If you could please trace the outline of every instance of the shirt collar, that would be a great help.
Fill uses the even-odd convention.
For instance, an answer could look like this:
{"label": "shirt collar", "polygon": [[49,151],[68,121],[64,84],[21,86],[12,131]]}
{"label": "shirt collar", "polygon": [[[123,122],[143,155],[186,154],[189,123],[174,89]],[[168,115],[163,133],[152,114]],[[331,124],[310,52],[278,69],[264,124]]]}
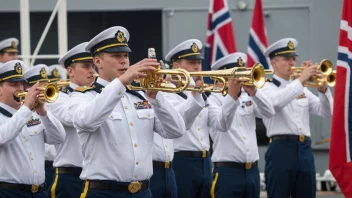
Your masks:
{"label": "shirt collar", "polygon": [[7,111],[12,114],[14,114],[18,111],[17,110],[1,102],[0,103],[0,107],[1,107]]}
{"label": "shirt collar", "polygon": [[79,87],[77,84],[70,82],[69,87],[70,87],[74,90],[78,87]]}
{"label": "shirt collar", "polygon": [[99,83],[99,84],[104,86],[105,88],[110,82],[107,81],[99,77],[98,77],[96,82]]}
{"label": "shirt collar", "polygon": [[292,80],[286,80],[282,78],[277,76],[278,75],[273,75],[273,79],[274,77],[278,82],[279,80],[280,84],[285,86],[286,85],[292,82],[290,81]]}

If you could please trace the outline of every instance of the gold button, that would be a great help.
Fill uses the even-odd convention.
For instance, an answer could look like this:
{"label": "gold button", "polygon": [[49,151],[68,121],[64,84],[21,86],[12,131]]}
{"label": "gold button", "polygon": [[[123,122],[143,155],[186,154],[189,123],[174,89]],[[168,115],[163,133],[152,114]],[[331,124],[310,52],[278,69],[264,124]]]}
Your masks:
{"label": "gold button", "polygon": [[113,118],[113,116],[110,116],[110,118]]}
{"label": "gold button", "polygon": [[128,109],[128,106],[124,106],[124,109]]}
{"label": "gold button", "polygon": [[134,144],[134,147],[137,147],[138,145],[139,144]]}
{"label": "gold button", "polygon": [[150,117],[150,114],[148,114],[147,117]]}
{"label": "gold button", "polygon": [[136,164],[137,165],[140,163],[137,161]]}
{"label": "gold button", "polygon": [[121,95],[123,93],[120,91],[119,90],[118,95]]}
{"label": "gold button", "polygon": [[200,131],[200,128],[197,128],[198,131]]}
{"label": "gold button", "polygon": [[33,132],[36,134],[38,134],[38,132]]}
{"label": "gold button", "polygon": [[246,139],[245,135],[244,137],[243,135],[243,139]]}
{"label": "gold button", "polygon": [[34,169],[34,173],[37,173],[36,169],[35,171]]}
{"label": "gold button", "polygon": [[242,126],[241,122],[240,125],[241,126]]}
{"label": "gold button", "polygon": [[134,123],[130,122],[130,126],[133,126],[133,124]]}
{"label": "gold button", "polygon": [[204,138],[200,138],[201,142],[203,139]]}
{"label": "gold button", "polygon": [[134,176],[134,178],[137,178],[137,176]]}

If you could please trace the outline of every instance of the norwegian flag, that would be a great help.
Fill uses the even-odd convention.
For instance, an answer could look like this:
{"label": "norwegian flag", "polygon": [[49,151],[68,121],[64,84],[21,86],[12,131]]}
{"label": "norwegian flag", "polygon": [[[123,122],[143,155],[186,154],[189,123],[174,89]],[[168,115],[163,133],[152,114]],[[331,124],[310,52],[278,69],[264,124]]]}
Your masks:
{"label": "norwegian flag", "polygon": [[210,4],[208,16],[208,25],[207,36],[204,54],[203,71],[211,70],[211,65],[217,60],[229,54],[236,52],[236,46],[234,33],[232,25],[232,21],[228,7],[227,0],[210,0]]}
{"label": "norwegian flag", "polygon": [[260,0],[256,0],[254,10],[253,12],[252,25],[250,29],[249,43],[248,47],[247,56],[248,57],[247,64],[248,67],[252,67],[255,63],[259,62],[263,65],[265,69],[270,69],[269,63],[269,59],[264,56],[264,52],[268,46],[268,44],[266,32],[265,28],[263,10],[262,1]]}
{"label": "norwegian flag", "polygon": [[352,61],[352,0],[344,0],[343,6],[342,17],[340,27],[340,33],[338,51],[338,56],[336,72],[336,83],[334,91],[334,102],[331,137],[329,160],[329,168],[337,181],[345,197],[352,197],[352,184],[351,180],[352,176],[352,165],[351,161],[352,145],[352,107],[351,103],[352,99],[351,73]]}

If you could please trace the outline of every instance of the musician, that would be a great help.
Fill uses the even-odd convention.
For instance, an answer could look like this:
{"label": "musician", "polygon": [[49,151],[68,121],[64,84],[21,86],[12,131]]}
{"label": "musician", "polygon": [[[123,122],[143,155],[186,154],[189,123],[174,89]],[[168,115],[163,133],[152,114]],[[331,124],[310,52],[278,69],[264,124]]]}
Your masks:
{"label": "musician", "polygon": [[[174,140],[174,159],[170,158],[169,160],[173,160],[173,168],[175,172],[178,193],[178,197],[199,197],[203,198],[210,197],[210,189],[212,182],[212,166],[209,151],[210,144],[209,141],[209,126],[213,126],[221,131],[226,131],[230,128],[235,112],[237,95],[233,81],[229,81],[229,93],[224,99],[224,105],[220,108],[209,103],[205,95],[199,92],[193,91],[194,92],[186,91],[182,93],[165,93],[166,98],[174,106],[184,119],[187,131],[185,135]],[[173,68],[181,68],[191,72],[199,72],[201,69],[201,61],[203,58],[200,52],[202,48],[202,43],[196,39],[191,39],[183,42],[175,47],[166,55],[165,60],[171,62]],[[201,86],[201,81],[198,77],[194,76],[194,80],[196,87]]]}
{"label": "musician", "polygon": [[83,168],[80,178],[85,181],[84,188],[80,198],[100,197],[104,198],[117,197],[153,197],[149,188],[149,180],[152,175],[152,150],[154,131],[158,133],[165,138],[178,138],[186,132],[183,119],[159,92],[146,91],[146,95],[142,92],[131,91],[126,88],[134,79],[146,77],[145,71],[154,71],[159,64],[155,59],[145,59],[131,66],[129,62],[129,54],[131,50],[128,45],[129,33],[124,27],[115,26],[101,32],[90,41],[85,50],[93,55],[94,64],[98,67],[99,76],[94,84],[89,87],[78,87],[72,95],[70,108],[74,108],[73,123],[77,129],[83,152]]}
{"label": "musician", "polygon": [[304,71],[294,80],[289,79],[292,73],[291,67],[296,66],[298,53],[296,52],[297,40],[293,38],[286,38],[278,41],[269,46],[264,54],[271,59],[271,64],[274,69],[274,74],[272,82],[266,83],[262,90],[272,103],[276,112],[274,116],[270,118],[264,118],[263,121],[267,129],[267,136],[271,139],[265,157],[265,178],[267,189],[268,197],[273,198],[284,198],[293,197],[306,198],[316,197],[316,182],[314,158],[311,147],[311,135],[309,121],[309,113],[329,118],[332,114],[332,97],[330,91],[325,84],[317,88],[318,92],[318,97],[302,85],[305,81],[309,80],[311,76],[317,75],[321,75],[316,65],[312,65],[311,61],[303,61]]}
{"label": "musician", "polygon": [[[260,179],[258,165],[259,157],[256,134],[256,117],[264,118],[269,118],[275,114],[274,110],[270,102],[261,91],[254,86],[245,85],[241,85],[241,82],[236,80],[237,94],[235,116],[230,129],[226,132],[222,132],[215,129],[210,130],[211,137],[213,141],[213,148],[212,161],[214,164],[214,169],[213,173],[214,179],[211,191],[212,197],[224,198],[227,197],[259,198],[260,194]],[[211,66],[211,70],[218,70],[234,68],[236,67],[245,69],[247,58],[246,54],[239,52],[222,57]],[[221,108],[225,97],[220,93],[212,93],[207,100]]]}
{"label": "musician", "polygon": [[[45,105],[39,102],[36,106],[36,101],[41,89],[37,83],[28,89],[23,105],[14,97],[16,93],[24,91],[24,82],[26,81],[22,73],[24,67],[26,67],[22,61],[16,60],[5,62],[0,69],[0,123],[0,162],[0,197],[15,198],[20,197],[29,198],[36,197],[41,198],[47,197],[45,181],[44,158],[44,143],[57,144],[62,143],[65,137],[65,132],[60,122],[46,110]],[[43,75],[38,70],[37,75]]]}
{"label": "musician", "polygon": [[0,65],[7,62],[11,60],[17,60],[18,49],[17,49],[19,42],[17,38],[10,38],[0,41]]}
{"label": "musician", "polygon": [[[26,79],[27,83],[25,83],[25,87],[26,89],[34,85],[34,84],[38,82],[44,82],[42,83],[49,82],[49,80],[47,74],[47,72],[49,69],[47,65],[43,64],[38,64],[24,72],[24,78]],[[53,166],[53,161],[56,154],[55,145],[53,145],[45,143],[45,183],[47,187],[47,191],[50,192],[49,186],[50,187],[52,183],[54,178],[55,170]],[[58,118],[55,116],[54,114],[55,118]]]}
{"label": "musician", "polygon": [[47,104],[48,108],[56,118],[58,118],[65,128],[66,136],[64,143],[55,146],[56,148],[57,154],[54,161],[54,167],[56,167],[55,179],[50,191],[51,197],[61,198],[72,197],[79,197],[83,186],[83,182],[79,177],[82,171],[82,161],[83,163],[82,148],[79,141],[77,132],[73,125],[72,118],[72,113],[70,112],[69,105],[73,90],[81,86],[89,86],[93,83],[95,70],[94,69],[93,58],[90,53],[85,51],[85,48],[89,42],[84,42],[74,47],[59,59],[59,63],[65,67],[70,78],[69,86],[65,86],[60,92],[57,100],[55,103]]}

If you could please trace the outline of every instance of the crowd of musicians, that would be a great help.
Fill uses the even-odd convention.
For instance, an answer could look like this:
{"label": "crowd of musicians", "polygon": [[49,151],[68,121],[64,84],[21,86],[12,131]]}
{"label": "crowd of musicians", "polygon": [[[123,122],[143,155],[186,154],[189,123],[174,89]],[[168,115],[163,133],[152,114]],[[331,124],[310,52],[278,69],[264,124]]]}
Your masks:
{"label": "crowd of musicians", "polygon": [[[268,198],[316,198],[316,184],[314,159],[311,147],[310,114],[326,117],[332,116],[332,95],[326,83],[318,84],[316,96],[304,86],[305,82],[322,74],[318,67],[310,61],[303,61],[301,74],[292,79],[292,68],[298,65],[296,48],[299,42],[293,38],[284,38],[270,45],[265,52],[274,70],[273,78],[261,88],[245,83],[237,78],[229,78],[226,85],[219,81],[216,85],[220,87],[227,86],[227,94],[215,93],[207,94],[199,91],[167,92],[151,90],[135,91],[128,88],[131,83],[147,77],[147,72],[155,72],[160,63],[156,59],[146,58],[132,65],[128,58],[134,54],[128,44],[130,37],[128,30],[120,26],[114,26],[103,31],[89,41],[75,46],[59,59],[58,63],[65,68],[69,77],[69,86],[62,86],[55,101],[47,102],[53,93],[42,91],[47,88],[41,85],[59,82],[58,66],[37,65],[30,67],[17,58],[18,39],[12,38],[0,41],[0,198],[15,198],[76,198],[123,198],[127,197],[142,198],[209,198],[259,198],[261,189],[258,165],[259,156],[256,135],[256,118],[262,119],[270,139],[265,157],[265,181]],[[180,43],[168,52],[164,59],[175,69],[183,69],[189,72],[200,72],[202,67],[202,43],[195,38]],[[246,66],[247,56],[237,51],[218,60],[210,67],[213,71]],[[192,76],[189,87],[203,86],[202,81]]]}

